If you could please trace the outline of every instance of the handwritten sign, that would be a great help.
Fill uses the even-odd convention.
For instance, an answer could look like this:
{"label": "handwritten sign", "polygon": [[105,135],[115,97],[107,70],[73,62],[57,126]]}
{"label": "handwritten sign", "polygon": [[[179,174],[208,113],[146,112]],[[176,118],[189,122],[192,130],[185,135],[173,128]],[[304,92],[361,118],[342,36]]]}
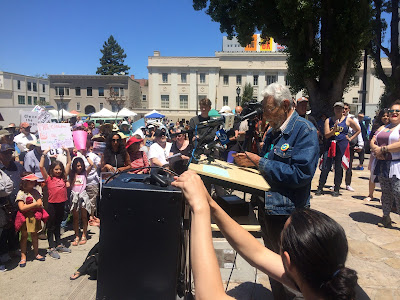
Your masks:
{"label": "handwritten sign", "polygon": [[20,111],[20,119],[21,123],[26,122],[31,126],[31,132],[35,132],[37,131],[38,117],[39,113],[38,112],[24,111]]}
{"label": "handwritten sign", "polygon": [[74,147],[74,144],[71,131],[69,124],[59,123],[46,123],[44,124],[38,124],[39,137],[41,144],[41,150],[45,150],[49,148],[54,149],[65,147],[70,148]]}

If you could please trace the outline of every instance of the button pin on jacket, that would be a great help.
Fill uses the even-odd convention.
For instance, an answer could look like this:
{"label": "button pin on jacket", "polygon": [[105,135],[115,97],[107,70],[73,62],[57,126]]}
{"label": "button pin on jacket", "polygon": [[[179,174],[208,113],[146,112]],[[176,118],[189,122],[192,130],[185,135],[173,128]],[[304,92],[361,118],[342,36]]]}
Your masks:
{"label": "button pin on jacket", "polygon": [[281,148],[282,151],[287,151],[289,148],[289,144],[286,143],[282,145]]}

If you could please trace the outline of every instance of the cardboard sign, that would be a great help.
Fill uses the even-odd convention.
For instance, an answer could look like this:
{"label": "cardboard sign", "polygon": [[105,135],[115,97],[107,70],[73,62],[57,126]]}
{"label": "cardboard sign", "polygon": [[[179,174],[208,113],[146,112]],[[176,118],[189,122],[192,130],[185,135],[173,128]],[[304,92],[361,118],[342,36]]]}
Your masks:
{"label": "cardboard sign", "polygon": [[37,128],[39,112],[24,111],[20,111],[20,119],[21,123],[26,122],[31,126],[31,132],[35,132],[38,130]]}
{"label": "cardboard sign", "polygon": [[71,130],[69,124],[61,123],[47,123],[43,124],[38,124],[39,137],[41,144],[41,148],[42,150],[62,148],[63,147],[71,148],[75,146],[74,145]]}
{"label": "cardboard sign", "polygon": [[96,153],[102,153],[104,152],[106,147],[106,143],[104,142],[95,142],[97,141],[93,142],[93,152]]}

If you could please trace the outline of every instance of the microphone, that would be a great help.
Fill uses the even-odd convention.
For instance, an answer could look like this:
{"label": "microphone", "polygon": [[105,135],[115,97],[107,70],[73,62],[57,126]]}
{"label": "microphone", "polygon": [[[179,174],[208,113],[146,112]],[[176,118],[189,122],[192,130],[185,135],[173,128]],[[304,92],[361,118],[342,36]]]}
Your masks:
{"label": "microphone", "polygon": [[241,121],[251,118],[251,117],[262,113],[264,111],[260,108],[258,108],[256,109],[252,112],[244,116],[240,117],[240,119]]}

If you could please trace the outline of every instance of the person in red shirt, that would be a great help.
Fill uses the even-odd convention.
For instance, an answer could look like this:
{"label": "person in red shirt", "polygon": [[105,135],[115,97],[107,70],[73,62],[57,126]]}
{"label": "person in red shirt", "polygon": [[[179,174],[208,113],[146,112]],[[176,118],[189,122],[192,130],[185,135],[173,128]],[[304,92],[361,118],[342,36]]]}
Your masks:
{"label": "person in red shirt", "polygon": [[[148,158],[145,152],[141,151],[140,150],[143,139],[137,136],[133,136],[127,141],[126,146],[127,152],[129,155],[131,162],[131,168],[136,169],[134,168],[148,167],[149,163]],[[131,173],[138,174],[144,174],[149,172],[149,169],[143,169],[139,170],[135,170]]]}
{"label": "person in red shirt", "polygon": [[50,149],[43,152],[39,165],[43,178],[47,185],[49,194],[48,203],[48,207],[49,219],[47,225],[47,234],[49,245],[48,253],[52,258],[59,259],[60,257],[58,252],[70,253],[71,251],[62,244],[60,238],[60,227],[63,219],[65,202],[67,201],[67,188],[69,187],[69,183],[67,180],[67,176],[69,172],[71,163],[71,158],[69,150],[67,148],[63,148],[67,154],[67,163],[65,169],[62,162],[55,160],[49,168],[48,174],[44,165],[45,158]]}

